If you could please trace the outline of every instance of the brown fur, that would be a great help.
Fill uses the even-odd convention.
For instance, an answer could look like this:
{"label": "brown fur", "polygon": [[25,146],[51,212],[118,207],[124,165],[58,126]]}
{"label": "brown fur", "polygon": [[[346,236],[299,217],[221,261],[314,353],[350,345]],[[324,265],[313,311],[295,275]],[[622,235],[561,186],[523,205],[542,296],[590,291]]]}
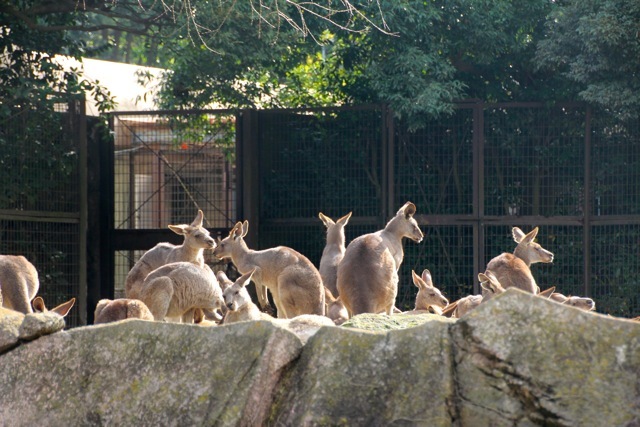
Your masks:
{"label": "brown fur", "polygon": [[476,308],[481,304],[506,291],[491,270],[484,273],[479,273],[478,277],[482,290],[482,295],[470,295],[458,300],[450,305],[456,307],[450,313],[451,318],[459,318]]}
{"label": "brown fur", "polygon": [[337,279],[337,268],[344,255],[346,249],[345,242],[345,235],[344,228],[347,224],[352,214],[351,212],[334,222],[332,219],[320,212],[319,217],[327,228],[326,242],[319,265],[319,271],[324,285],[335,297],[339,296],[336,283]]}
{"label": "brown fur", "polygon": [[125,282],[125,295],[129,298],[139,298],[140,287],[149,273],[163,265],[175,262],[191,262],[201,267],[205,265],[203,253],[204,249],[211,249],[215,248],[215,240],[211,238],[208,231],[202,226],[204,217],[203,213],[200,209],[192,224],[172,225],[167,226],[174,232],[184,236],[184,242],[180,245],[175,245],[165,242],[160,243],[143,254],[130,271],[127,276]]}
{"label": "brown fur", "polygon": [[228,236],[220,242],[214,251],[214,255],[219,258],[230,258],[240,273],[245,274],[255,269],[252,278],[258,290],[260,287],[270,289],[276,306],[278,318],[290,318],[303,314],[325,315],[324,289],[320,274],[311,261],[300,253],[288,247],[283,246],[257,251],[248,248],[243,238],[247,234],[249,225],[247,221],[235,225]]}
{"label": "brown fur", "polygon": [[24,256],[0,255],[0,292],[2,296],[0,299],[2,306],[25,314],[33,312],[31,301],[36,295],[39,289],[39,284],[38,273],[34,265],[27,260]]}
{"label": "brown fur", "polygon": [[537,243],[534,240],[538,232],[537,227],[529,233],[525,235],[518,227],[513,227],[512,232],[514,239],[518,244],[513,254],[508,253],[504,253],[492,259],[487,265],[486,269],[492,271],[496,276],[499,282],[504,288],[515,287],[527,292],[535,294],[539,289],[531,272],[530,265],[539,262],[549,263],[553,261],[553,254],[543,248]]}
{"label": "brown fur", "polygon": [[141,286],[139,299],[145,303],[153,315],[155,320],[163,320],[167,318],[181,318],[183,322],[192,323],[194,318],[194,309],[199,308],[214,311],[220,309],[222,305],[222,292],[215,276],[211,269],[205,263],[205,269],[189,262],[177,262],[162,266],[149,274]]}
{"label": "brown fur", "polygon": [[330,290],[325,287],[326,316],[330,318],[334,323],[336,325],[340,325],[345,322],[349,318],[348,313],[344,305],[339,297],[338,298],[334,297]]}
{"label": "brown fur", "polygon": [[407,314],[431,313],[442,314],[444,309],[448,306],[449,302],[442,294],[440,290],[434,286],[431,274],[428,269],[424,269],[420,276],[412,270],[412,277],[414,285],[419,288],[416,297],[414,310],[405,312]]}
{"label": "brown fur", "polygon": [[69,312],[74,305],[76,300],[75,298],[71,298],[71,299],[57,306],[50,310],[47,309],[44,302],[42,298],[38,296],[34,298],[33,303],[33,308],[35,312],[53,312],[65,318]]}
{"label": "brown fur", "polygon": [[338,267],[337,280],[337,286],[340,296],[350,316],[362,313],[385,313],[392,315],[398,288],[398,272],[404,256],[402,240],[405,236],[417,242],[422,241],[423,235],[414,217],[416,206],[408,201],[387,224],[385,228],[374,233],[363,235],[355,239],[348,245],[343,258]]}
{"label": "brown fur", "polygon": [[94,314],[94,324],[108,323],[126,319],[137,319],[154,321],[154,319],[151,312],[144,302],[134,299],[121,298],[113,300],[107,299],[100,300],[96,306]]}
{"label": "brown fur", "polygon": [[570,296],[566,296],[562,294],[553,292],[549,298],[564,305],[571,306],[586,311],[594,311],[596,308],[595,302],[590,298],[584,297]]}

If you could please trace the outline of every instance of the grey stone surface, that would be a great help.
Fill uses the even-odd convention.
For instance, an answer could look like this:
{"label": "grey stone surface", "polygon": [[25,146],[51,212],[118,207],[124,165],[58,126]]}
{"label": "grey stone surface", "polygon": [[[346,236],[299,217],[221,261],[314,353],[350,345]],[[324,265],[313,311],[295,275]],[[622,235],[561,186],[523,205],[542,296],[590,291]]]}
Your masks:
{"label": "grey stone surface", "polygon": [[347,327],[315,326],[299,338],[289,328],[272,321],[242,322],[225,326],[209,327],[132,320],[78,328],[46,335],[29,342],[16,338],[21,324],[12,319],[0,321],[0,338],[11,336],[0,359],[0,425],[88,425],[153,426],[213,425],[226,426],[314,426],[318,425],[377,426],[640,426],[640,323],[582,311],[515,290],[509,290],[456,321],[432,315],[407,316],[361,315],[351,320]]}

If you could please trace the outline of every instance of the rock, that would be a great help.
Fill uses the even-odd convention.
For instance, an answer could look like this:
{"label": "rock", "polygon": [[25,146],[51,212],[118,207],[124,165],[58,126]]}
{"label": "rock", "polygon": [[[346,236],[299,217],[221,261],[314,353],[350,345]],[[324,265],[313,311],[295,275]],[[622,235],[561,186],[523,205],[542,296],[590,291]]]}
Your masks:
{"label": "rock", "polygon": [[211,425],[214,420],[220,425],[259,425],[268,413],[274,388],[283,370],[300,352],[301,342],[294,334],[269,322],[245,322],[222,327],[203,328],[199,326],[134,320],[78,328],[47,336],[20,346],[2,357],[0,375],[0,419],[11,425],[36,425],[45,420],[48,425]]}
{"label": "rock", "polygon": [[384,332],[391,330],[411,328],[433,321],[446,322],[455,322],[455,319],[445,318],[441,316],[429,313],[419,314],[404,314],[400,313],[391,315],[375,314],[366,313],[357,315],[342,324],[343,327]]}
{"label": "rock", "polygon": [[19,338],[23,340],[32,340],[44,335],[51,334],[63,330],[65,327],[65,321],[63,317],[53,312],[45,312],[41,313],[32,313],[26,314],[19,330]]}
{"label": "rock", "polygon": [[[448,335],[448,321],[432,321],[411,329],[397,330],[386,333],[364,331],[347,328],[322,328],[306,344],[298,361],[282,379],[268,425],[346,425],[350,426],[415,425],[444,426],[451,425],[451,418],[448,413],[447,399],[452,395],[450,339]],[[369,325],[375,322],[376,317],[386,325],[388,316],[367,316]]]}
{"label": "rock", "polygon": [[24,318],[24,314],[15,311],[0,307],[0,354],[9,349],[14,347],[18,344],[20,327]]}
{"label": "rock", "polygon": [[273,321],[244,322],[207,328],[197,326],[133,320],[78,328],[45,336],[26,343],[16,337],[16,324],[5,323],[16,346],[0,356],[0,424],[22,426],[44,422],[51,425],[312,425],[511,426],[635,426],[640,425],[640,323],[582,311],[511,288],[458,320],[429,315],[360,315],[349,321],[350,327],[325,326],[311,318],[299,325]]}
{"label": "rock", "polygon": [[461,425],[512,426],[516,425],[601,426],[640,425],[640,326],[631,321],[618,319],[587,312],[513,289],[480,306],[451,326],[454,360],[452,373],[455,386],[455,420]]}
{"label": "rock", "polygon": [[21,340],[31,340],[41,336],[57,332],[65,328],[65,324],[64,318],[57,314],[52,312],[40,313],[32,313],[24,314],[4,307],[0,307],[0,354],[18,345]]}

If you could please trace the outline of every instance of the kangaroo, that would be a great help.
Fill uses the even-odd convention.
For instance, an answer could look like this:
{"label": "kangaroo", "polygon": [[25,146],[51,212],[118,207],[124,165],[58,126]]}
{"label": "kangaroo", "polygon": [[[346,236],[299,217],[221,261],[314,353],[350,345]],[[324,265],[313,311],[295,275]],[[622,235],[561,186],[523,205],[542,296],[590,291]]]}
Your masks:
{"label": "kangaroo", "polygon": [[491,270],[484,273],[479,273],[478,276],[482,291],[482,295],[470,295],[460,299],[451,304],[447,309],[448,313],[446,314],[453,318],[459,318],[471,311],[481,304],[489,300],[495,296],[505,292],[505,290]]}
{"label": "kangaroo", "polygon": [[249,320],[267,320],[273,318],[266,313],[261,312],[257,305],[253,302],[246,288],[250,281],[255,269],[238,278],[234,283],[226,288],[223,293],[224,302],[228,310],[224,318],[222,323],[226,324]]}
{"label": "kangaroo", "polygon": [[121,298],[116,300],[104,299],[100,300],[96,306],[94,314],[94,324],[99,324],[113,322],[126,319],[137,319],[154,321],[154,318],[151,312],[144,302],[134,299]]}
{"label": "kangaroo", "polygon": [[491,260],[487,265],[486,269],[494,273],[499,282],[505,289],[513,286],[530,293],[536,294],[539,289],[530,270],[531,264],[541,262],[550,264],[553,260],[553,254],[534,241],[538,233],[538,227],[534,228],[532,231],[525,235],[518,227],[513,227],[512,231],[513,237],[517,245],[513,253],[502,253]]}
{"label": "kangaroo", "polygon": [[300,253],[288,247],[282,246],[257,251],[249,249],[243,238],[247,235],[249,224],[245,219],[244,223],[238,222],[230,231],[229,236],[219,242],[213,253],[219,259],[230,258],[240,273],[245,274],[255,269],[251,279],[259,286],[265,287],[271,291],[276,306],[278,318],[290,318],[303,314],[313,314],[324,315],[325,311],[324,290],[320,274],[311,261]]}
{"label": "kangaroo", "polygon": [[50,310],[46,308],[44,301],[41,297],[38,296],[33,299],[33,311],[43,313],[48,312],[52,312],[57,314],[65,318],[69,312],[74,305],[76,300],[75,298],[71,298],[71,299],[57,306]]}
{"label": "kangaroo", "polygon": [[222,292],[213,272],[205,263],[204,269],[190,262],[175,262],[163,266],[151,272],[144,281],[139,292],[141,301],[146,304],[156,321],[161,321],[167,318],[182,318],[182,322],[193,323],[195,308],[201,308],[206,312],[207,310],[214,311],[222,307]]}
{"label": "kangaroo", "polygon": [[204,217],[203,213],[200,209],[197,215],[193,222],[189,225],[185,224],[168,226],[173,232],[184,236],[184,242],[180,245],[176,245],[166,242],[159,243],[154,247],[143,254],[130,271],[127,276],[125,282],[125,295],[129,298],[139,298],[140,287],[148,274],[154,270],[166,264],[177,262],[191,262],[201,267],[205,265],[203,253],[204,249],[211,249],[215,248],[215,240],[211,238],[208,231],[202,226]]}
{"label": "kangaroo", "polygon": [[438,314],[442,314],[443,311],[447,306],[449,302],[442,294],[440,290],[433,285],[432,277],[430,271],[425,268],[420,276],[412,270],[412,276],[413,282],[418,289],[418,292],[416,296],[415,306],[414,310],[405,312],[405,314],[417,314],[431,312]]}
{"label": "kangaroo", "polygon": [[31,304],[39,289],[39,282],[38,273],[34,265],[23,256],[5,255],[0,255],[0,289],[2,306],[25,314],[33,312]]}
{"label": "kangaroo", "polygon": [[319,217],[327,229],[326,244],[323,251],[319,265],[319,271],[324,285],[335,297],[339,296],[336,284],[337,274],[337,268],[345,253],[345,233],[344,228],[347,224],[352,214],[351,212],[334,222],[332,219],[320,212]]}
{"label": "kangaroo", "polygon": [[575,307],[585,311],[593,311],[596,309],[595,302],[590,298],[584,297],[570,296],[566,296],[562,294],[555,292],[551,294],[550,299],[564,305]]}
{"label": "kangaroo", "polygon": [[337,278],[338,293],[348,312],[350,317],[362,313],[393,313],[398,289],[398,272],[404,256],[402,238],[407,237],[418,243],[422,241],[423,234],[414,218],[416,207],[412,202],[406,202],[382,230],[360,236],[352,241],[347,247],[343,258],[338,267]]}
{"label": "kangaroo", "polygon": [[347,321],[349,317],[346,309],[340,298],[341,297],[334,297],[330,290],[325,287],[325,308],[326,316],[330,318],[334,323],[336,325],[340,325],[346,321]]}

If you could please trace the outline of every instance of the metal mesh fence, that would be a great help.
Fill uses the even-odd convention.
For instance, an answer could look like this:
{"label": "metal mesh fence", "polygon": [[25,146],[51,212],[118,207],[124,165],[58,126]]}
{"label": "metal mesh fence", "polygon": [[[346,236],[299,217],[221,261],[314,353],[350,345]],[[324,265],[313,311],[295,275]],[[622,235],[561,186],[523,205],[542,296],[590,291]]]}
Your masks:
{"label": "metal mesh fence", "polygon": [[361,110],[268,111],[261,115],[259,142],[261,173],[261,198],[260,217],[264,220],[275,218],[315,218],[320,211],[328,215],[338,215],[353,211],[355,216],[375,217],[380,215],[384,182],[382,171],[383,152],[381,140],[382,128],[381,111],[377,108]]}
{"label": "metal mesh fence", "polygon": [[[357,236],[382,229],[389,218],[407,201],[414,201],[425,238],[420,245],[406,240],[396,305],[403,310],[412,309],[417,289],[411,281],[411,269],[419,273],[429,268],[435,283],[451,301],[478,291],[477,275],[492,257],[516,248],[510,229],[516,225],[526,232],[539,225],[538,242],[556,255],[553,264],[533,264],[532,270],[541,290],[552,286],[565,295],[593,296],[600,312],[628,316],[640,313],[638,297],[640,201],[640,130],[638,121],[623,122],[581,105],[572,104],[550,107],[539,104],[461,104],[454,115],[432,120],[421,131],[410,133],[382,107],[256,111],[239,140],[254,160],[238,159],[238,164],[251,169],[241,189],[244,199],[225,196],[232,204],[238,203],[238,218],[232,208],[217,226],[225,236],[235,221],[253,218],[254,250],[283,245],[294,248],[318,266],[325,241],[325,229],[318,217],[319,211],[335,219],[353,211],[345,231],[347,244]],[[196,176],[180,172],[181,182],[168,173],[143,172],[142,160],[145,155],[151,159],[147,171],[166,169],[166,161],[158,159],[158,149],[150,150],[143,146],[123,146],[116,186],[129,189],[116,196],[116,226],[138,227],[145,221],[144,206],[155,204],[167,214],[155,213],[150,226],[166,227],[171,218],[192,220],[196,198],[184,192],[184,183]],[[161,151],[177,171],[190,162],[180,143]],[[145,178],[164,191],[143,191]],[[224,169],[219,167],[207,179],[214,180]],[[176,131],[162,138],[175,142]],[[236,176],[228,175],[231,189]]]}
{"label": "metal mesh fence", "polygon": [[640,309],[640,247],[640,224],[605,225],[592,227],[592,236],[593,242],[591,275],[592,273],[591,293],[596,303],[597,311],[625,317],[636,317]]}
{"label": "metal mesh fence", "polygon": [[81,282],[81,270],[87,267],[81,263],[80,220],[81,188],[79,135],[74,125],[85,119],[83,113],[68,111],[67,104],[60,104],[56,110],[61,114],[53,114],[49,111],[25,111],[0,125],[0,255],[22,255],[33,264],[38,272],[40,286],[37,294],[43,298],[47,307],[51,308],[74,297],[77,303],[65,320],[69,328],[83,323],[85,303],[83,293],[86,284]]}
{"label": "metal mesh fence", "polygon": [[399,126],[395,142],[394,177],[393,183],[395,206],[400,207],[408,200],[416,203],[419,214],[438,215],[444,214],[467,215],[473,213],[473,110],[466,108],[460,108],[450,117],[430,122],[421,130],[411,133]]}
{"label": "metal mesh fence", "polygon": [[510,107],[496,108],[485,109],[484,116],[485,159],[484,166],[485,175],[484,195],[486,215],[521,215],[566,216],[582,214],[584,181],[584,108],[578,109],[572,108]]}
{"label": "metal mesh fence", "polygon": [[[204,213],[204,226],[209,229],[230,228],[235,218],[236,195],[234,171],[235,157],[235,114],[217,111],[186,114],[142,114],[124,113],[114,115],[113,131],[115,135],[114,176],[115,230],[166,229],[169,224],[190,224],[200,208]],[[145,250],[122,250],[116,252],[115,297],[124,297],[124,279],[135,262]],[[206,252],[207,262],[216,263],[210,252]],[[147,250],[159,242],[149,242]]]}

